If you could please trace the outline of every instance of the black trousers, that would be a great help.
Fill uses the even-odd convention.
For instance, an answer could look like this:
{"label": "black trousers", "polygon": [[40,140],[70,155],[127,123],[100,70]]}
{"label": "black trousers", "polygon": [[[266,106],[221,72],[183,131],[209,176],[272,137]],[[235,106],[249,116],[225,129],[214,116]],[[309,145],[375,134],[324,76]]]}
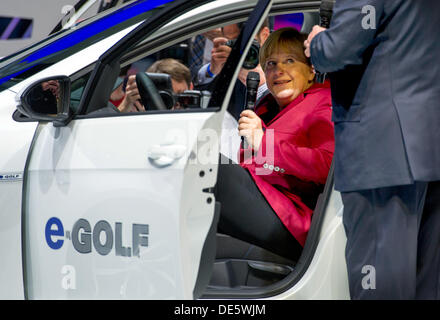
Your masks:
{"label": "black trousers", "polygon": [[347,236],[346,257],[349,280],[350,294],[352,299],[440,299],[440,182],[416,182],[415,184],[354,192],[342,193],[342,198],[344,205],[343,223]]}
{"label": "black trousers", "polygon": [[215,192],[216,200],[221,202],[221,212],[218,227],[218,231],[268,250],[279,255],[290,259],[296,261],[299,257],[303,248],[283,224],[259,190],[248,171],[237,164],[225,164],[226,160],[222,157],[219,167],[217,183]]}

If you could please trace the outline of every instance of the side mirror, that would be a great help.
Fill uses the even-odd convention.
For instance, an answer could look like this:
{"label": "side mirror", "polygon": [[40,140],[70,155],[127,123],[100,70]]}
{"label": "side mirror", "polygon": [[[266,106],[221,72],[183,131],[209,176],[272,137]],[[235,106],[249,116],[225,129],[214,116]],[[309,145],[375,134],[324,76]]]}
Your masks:
{"label": "side mirror", "polygon": [[46,121],[53,122],[55,127],[64,126],[71,120],[70,101],[70,90],[71,82],[69,77],[65,76],[55,76],[40,80],[30,85],[17,94],[16,98],[18,111],[33,121]]}

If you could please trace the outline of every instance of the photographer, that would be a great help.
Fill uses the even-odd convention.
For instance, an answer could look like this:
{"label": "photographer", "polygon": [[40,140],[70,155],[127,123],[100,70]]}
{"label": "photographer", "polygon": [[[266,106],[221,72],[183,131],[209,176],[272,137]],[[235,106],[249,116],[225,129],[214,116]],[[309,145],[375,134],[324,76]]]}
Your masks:
{"label": "photographer", "polygon": [[[213,39],[214,47],[211,56],[211,62],[205,65],[199,70],[196,88],[210,91],[210,84],[216,75],[220,73],[232,49],[232,43],[239,35],[242,25],[240,24],[231,24],[222,28],[223,37],[218,37]],[[260,86],[259,84],[257,99],[259,99],[268,93],[264,72],[259,64],[255,69],[241,68],[238,78],[240,81],[237,82],[234,88],[234,92],[228,108],[229,112],[237,121],[244,105],[246,93],[246,79],[249,72],[254,71],[260,73]],[[269,24],[269,20],[266,19],[256,37],[256,44],[257,48],[262,46],[270,34]]]}
{"label": "photographer", "polygon": [[[231,24],[222,28],[222,32],[223,36],[214,38],[213,40],[214,46],[211,55],[211,62],[203,66],[198,73],[198,79],[197,86],[211,82],[216,75],[220,73],[231,51],[231,42],[237,38],[241,29],[241,24]],[[261,48],[270,33],[269,22],[267,18],[257,35],[256,40]],[[240,81],[245,85],[247,74],[250,70],[242,69],[239,76]],[[264,77],[264,73],[259,65],[254,71],[260,72],[261,85],[265,82]]]}
{"label": "photographer", "polygon": [[[157,61],[152,65],[148,69],[146,72],[153,73],[164,73],[170,75],[171,79],[173,92],[177,94],[183,93],[184,91],[193,89],[193,85],[191,81],[191,74],[189,69],[185,65],[174,59],[163,59]],[[125,97],[119,105],[118,108],[120,112],[134,112],[145,111],[145,107],[141,104],[140,99],[141,99],[136,82],[136,75],[129,76],[125,90]],[[172,108],[174,110],[184,108],[177,102]]]}

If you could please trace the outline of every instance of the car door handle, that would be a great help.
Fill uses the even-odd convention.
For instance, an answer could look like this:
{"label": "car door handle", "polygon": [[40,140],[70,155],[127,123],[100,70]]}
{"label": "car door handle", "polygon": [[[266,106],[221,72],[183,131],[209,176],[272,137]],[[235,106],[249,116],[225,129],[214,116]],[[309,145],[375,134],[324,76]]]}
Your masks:
{"label": "car door handle", "polygon": [[164,167],[170,165],[177,160],[183,157],[186,151],[186,146],[182,145],[174,144],[169,145],[155,145],[151,147],[148,151],[148,158],[151,164],[157,167]]}

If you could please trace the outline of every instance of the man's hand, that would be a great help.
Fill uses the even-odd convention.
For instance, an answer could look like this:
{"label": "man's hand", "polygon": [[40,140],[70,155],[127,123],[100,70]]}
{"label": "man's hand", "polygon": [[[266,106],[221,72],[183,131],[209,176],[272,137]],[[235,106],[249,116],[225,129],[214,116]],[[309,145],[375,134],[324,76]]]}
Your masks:
{"label": "man's hand", "polygon": [[317,25],[316,24],[313,28],[306,41],[304,41],[305,50],[305,54],[307,58],[310,58],[310,46],[311,42],[315,36],[321,32],[326,30],[326,28],[321,27]]}
{"label": "man's hand", "polygon": [[249,145],[256,151],[258,151],[261,144],[264,133],[262,126],[261,119],[251,110],[244,110],[240,115],[238,130],[239,128],[239,135],[245,137]]}
{"label": "man's hand", "polygon": [[228,40],[227,38],[223,37],[218,37],[213,40],[214,47],[213,48],[211,52],[211,62],[210,71],[214,74],[218,75],[221,71],[231,51],[230,47],[225,45]]}
{"label": "man's hand", "polygon": [[266,81],[265,74],[260,65],[260,63],[256,68],[251,70],[243,68],[241,68],[238,77],[238,79],[246,86],[247,75],[252,71],[254,72],[258,72],[260,76],[260,81],[259,86],[267,82]]}
{"label": "man's hand", "polygon": [[135,75],[131,75],[128,80],[125,92],[125,96],[118,108],[120,112],[134,112],[145,111],[145,110],[144,106],[140,103],[140,99],[141,99],[137,86],[136,81],[136,77]]}

